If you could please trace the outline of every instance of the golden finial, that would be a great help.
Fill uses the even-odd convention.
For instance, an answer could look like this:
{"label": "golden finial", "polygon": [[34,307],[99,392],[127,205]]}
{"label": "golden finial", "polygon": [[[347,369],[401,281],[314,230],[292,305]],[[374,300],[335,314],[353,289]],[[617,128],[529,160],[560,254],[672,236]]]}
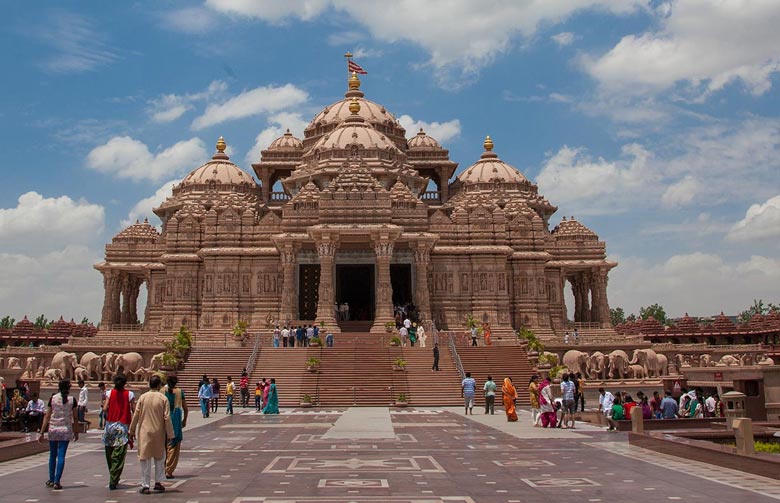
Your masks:
{"label": "golden finial", "polygon": [[488,134],[483,144],[485,151],[492,151],[494,146],[494,144],[492,140]]}
{"label": "golden finial", "polygon": [[225,150],[227,145],[222,136],[220,136],[216,144],[216,148],[219,153],[224,153]]}
{"label": "golden finial", "polygon": [[359,90],[360,88],[361,82],[355,72],[352,72],[352,73],[348,80],[348,84],[349,90]]}
{"label": "golden finial", "polygon": [[344,57],[348,59],[352,58],[353,56],[354,55],[350,52],[346,52],[348,53],[345,53]]}
{"label": "golden finial", "polygon": [[352,98],[349,105],[349,110],[353,115],[357,115],[361,108],[357,98]]}

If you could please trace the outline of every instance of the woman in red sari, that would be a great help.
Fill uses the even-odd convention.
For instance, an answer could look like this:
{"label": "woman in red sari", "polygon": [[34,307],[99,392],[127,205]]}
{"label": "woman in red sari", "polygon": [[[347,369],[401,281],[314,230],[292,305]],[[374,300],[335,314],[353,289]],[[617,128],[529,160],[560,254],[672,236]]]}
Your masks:
{"label": "woman in red sari", "polygon": [[515,404],[517,397],[517,392],[514,386],[513,386],[511,378],[506,377],[502,386],[503,400],[508,422],[513,422],[519,420],[515,410]]}

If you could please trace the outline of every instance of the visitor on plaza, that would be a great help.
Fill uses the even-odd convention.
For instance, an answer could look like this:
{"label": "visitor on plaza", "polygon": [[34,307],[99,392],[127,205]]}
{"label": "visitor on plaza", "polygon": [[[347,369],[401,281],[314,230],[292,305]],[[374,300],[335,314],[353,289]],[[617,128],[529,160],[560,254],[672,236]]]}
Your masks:
{"label": "visitor on plaza", "polygon": [[471,342],[471,346],[475,346],[479,345],[477,343],[478,331],[476,326],[472,326],[470,330]]}
{"label": "visitor on plaza", "polygon": [[561,417],[562,428],[566,429],[575,427],[574,413],[576,404],[575,399],[575,387],[574,379],[576,379],[575,374],[564,373],[560,384],[562,399],[562,419]]}
{"label": "visitor on plaza", "polygon": [[212,392],[212,388],[207,378],[206,378],[201,382],[198,393],[198,398],[200,403],[202,415],[203,419],[209,417],[210,413],[210,401],[213,395]]}
{"label": "visitor on plaza", "polygon": [[243,370],[240,379],[239,384],[239,388],[241,396],[241,402],[242,408],[247,408],[249,401],[249,377],[246,371],[247,370]]}
{"label": "visitor on plaza", "polygon": [[257,381],[254,393],[255,406],[256,412],[259,412],[263,409],[262,404],[263,384],[261,381]]}
{"label": "visitor on plaza", "polygon": [[492,376],[488,375],[485,383],[483,387],[483,393],[485,400],[485,414],[494,414],[495,394],[497,388],[495,383],[492,379]]}
{"label": "visitor on plaza", "polygon": [[579,343],[579,335],[578,328],[575,327],[573,333],[573,335],[574,343],[577,344]]}
{"label": "visitor on plaza", "polygon": [[612,432],[617,431],[617,421],[626,419],[623,406],[621,397],[615,397],[611,407],[607,414],[607,418],[608,426],[607,431]]}
{"label": "visitor on plaza", "polygon": [[79,426],[77,408],[77,402],[74,397],[68,395],[72,384],[69,380],[65,379],[58,382],[58,392],[51,397],[44,416],[40,434],[38,438],[39,443],[44,441],[44,432],[48,435],[50,457],[48,467],[49,477],[45,485],[56,490],[62,490],[61,479],[63,474],[67,449],[71,440],[75,441],[79,440]]}
{"label": "visitor on plaza", "polygon": [[580,372],[575,373],[575,406],[574,411],[577,412],[577,404],[579,403],[580,407],[580,411],[585,412],[585,400],[584,396],[585,380]]}
{"label": "visitor on plaza", "polygon": [[304,340],[304,346],[308,347],[309,346],[309,342],[315,337],[315,331],[313,325],[310,324],[307,328],[306,331],[306,336]]}
{"label": "visitor on plaza", "polygon": [[105,424],[105,414],[104,407],[107,395],[106,387],[104,382],[100,382],[98,385],[98,388],[100,400],[100,409],[98,414],[99,420],[99,429],[103,429]]}
{"label": "visitor on plaza", "polygon": [[235,385],[233,381],[231,376],[227,376],[226,393],[226,403],[227,401],[226,410],[226,414],[233,415],[233,404],[235,389]]}
{"label": "visitor on plaza", "polygon": [[416,327],[416,323],[412,323],[412,325],[408,330],[409,339],[411,347],[414,347],[416,342],[417,342]]}
{"label": "visitor on plaza", "polygon": [[[507,417],[507,421],[514,422],[518,420],[518,417],[516,411],[517,391],[510,377],[506,377],[503,382],[502,391],[503,396],[502,398],[505,411]],[[493,413],[491,409],[491,414]]]}
{"label": "visitor on plaza", "polygon": [[262,408],[266,408],[265,407],[268,403],[270,391],[270,383],[267,378],[262,378],[263,389],[262,402]]}
{"label": "visitor on plaza", "polygon": [[432,371],[439,371],[439,364],[440,352],[439,348],[438,343],[434,343],[433,352],[433,358]]}
{"label": "visitor on plaza", "polygon": [[549,379],[545,376],[539,386],[539,403],[542,428],[555,428],[557,425],[557,419],[554,404],[554,400]]}
{"label": "visitor on plaza", "polygon": [[540,411],[538,375],[532,375],[529,381],[528,387],[530,404],[531,408],[532,424],[535,428],[540,426],[541,411]]}
{"label": "visitor on plaza", "polygon": [[564,335],[564,344],[569,344],[570,340],[570,336],[568,331],[566,331]]}
{"label": "visitor on plaza", "polygon": [[484,323],[483,326],[483,330],[485,345],[488,346],[492,345],[491,338],[491,333],[490,324],[488,323]]}
{"label": "visitor on plaza", "polygon": [[667,390],[663,399],[660,404],[660,408],[661,414],[663,419],[673,419],[677,418],[679,407],[678,402],[672,398],[672,391]]}
{"label": "visitor on plaza", "polygon": [[150,494],[152,468],[154,464],[154,482],[153,491],[157,493],[165,492],[165,488],[162,483],[165,471],[166,440],[175,437],[170,416],[169,400],[161,393],[161,377],[154,374],[149,381],[149,391],[141,395],[138,401],[129,430],[130,440],[137,438],[137,448],[141,471],[141,494]]}
{"label": "visitor on plaza", "polygon": [[427,335],[425,330],[424,329],[422,322],[421,322],[417,328],[417,336],[419,341],[419,345],[421,348],[425,348],[426,346]]}
{"label": "visitor on plaza", "polygon": [[[168,376],[166,385],[164,391],[164,395],[168,401],[170,418],[173,430],[173,437],[168,439],[166,446],[165,473],[166,479],[173,479],[175,470],[178,464],[183,436],[183,428],[187,427],[188,409],[184,392],[181,388],[177,387],[177,376]],[[229,380],[228,384],[233,384]]]}
{"label": "visitor on plaza", "polygon": [[22,395],[20,387],[13,390],[12,398],[9,401],[9,417],[13,419],[18,419],[21,413],[25,408],[27,402]]}
{"label": "visitor on plaza", "polygon": [[405,326],[401,326],[399,330],[399,334],[401,339],[402,344],[402,348],[406,346],[408,334],[408,330]]}
{"label": "visitor on plaza", "polygon": [[475,399],[475,395],[476,383],[475,379],[471,377],[471,373],[466,371],[465,377],[462,381],[462,396],[464,399],[465,413],[466,415],[470,414],[473,415],[473,410]]}
{"label": "visitor on plaza", "polygon": [[631,414],[632,410],[637,404],[631,396],[627,394],[625,396],[621,396],[621,404],[623,408],[623,413],[626,420],[631,420]]}
{"label": "visitor on plaza", "polygon": [[288,346],[288,339],[290,331],[289,330],[286,324],[283,329],[282,329],[280,333],[280,337],[282,344],[283,348]]}
{"label": "visitor on plaza", "polygon": [[281,331],[277,325],[273,331],[272,339],[274,348],[279,348],[280,344]]}
{"label": "visitor on plaza", "polygon": [[319,333],[320,327],[316,324],[314,324],[313,327],[313,334],[314,338],[319,338]]}
{"label": "visitor on plaza", "polygon": [[292,348],[295,344],[296,333],[296,329],[291,324],[289,331],[287,341],[287,346]]}
{"label": "visitor on plaza", "polygon": [[648,397],[644,394],[642,394],[638,406],[641,410],[641,413],[644,420],[649,420],[654,418],[654,414],[652,408],[649,404]]}
{"label": "visitor on plaza", "polygon": [[605,417],[608,417],[611,412],[615,397],[611,392],[607,391],[603,388],[599,388],[599,411],[602,412]]}
{"label": "visitor on plaza", "polygon": [[212,379],[211,385],[212,395],[210,402],[210,411],[214,413],[218,413],[219,400],[221,389],[221,385],[216,377]]}
{"label": "visitor on plaza", "polygon": [[662,418],[661,408],[661,404],[662,400],[658,391],[653,391],[653,398],[649,402],[650,407],[652,411],[653,418],[658,419]]}
{"label": "visitor on plaza", "polygon": [[38,393],[33,392],[30,399],[27,403],[25,409],[21,412],[20,416],[22,431],[26,433],[30,431],[30,429],[37,431],[41,426],[41,422],[46,411],[46,405],[42,399],[40,399]]}
{"label": "visitor on plaza", "polygon": [[325,337],[326,347],[333,347],[334,343],[334,336],[332,332],[328,332]]}
{"label": "visitor on plaza", "polygon": [[88,408],[89,394],[87,385],[84,380],[78,379],[79,395],[77,403],[78,419],[80,423],[86,422],[86,413]]}
{"label": "visitor on plaza", "polygon": [[279,414],[278,396],[275,378],[271,378],[269,387],[267,404],[265,406],[262,410],[263,414]]}
{"label": "visitor on plaza", "polygon": [[104,408],[106,412],[106,425],[102,438],[105,448],[105,452],[109,473],[109,489],[114,490],[118,488],[125,462],[128,446],[130,442],[128,432],[135,404],[135,398],[133,392],[125,389],[126,381],[125,374],[117,374],[113,380],[114,387],[108,394]]}

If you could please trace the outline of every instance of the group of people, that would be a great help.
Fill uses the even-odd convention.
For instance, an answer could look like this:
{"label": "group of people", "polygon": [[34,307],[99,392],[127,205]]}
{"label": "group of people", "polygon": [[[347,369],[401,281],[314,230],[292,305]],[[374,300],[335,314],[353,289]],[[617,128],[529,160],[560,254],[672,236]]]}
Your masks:
{"label": "group of people", "polygon": [[337,321],[350,321],[350,308],[348,303],[346,302],[339,303],[335,301],[334,306],[334,310]]}
{"label": "group of people", "polygon": [[485,322],[479,330],[476,325],[472,325],[469,330],[468,333],[471,339],[471,346],[478,346],[478,338],[480,333],[482,333],[484,340],[485,345],[488,346],[492,345],[491,338],[491,329],[489,323]]}
{"label": "group of people", "polygon": [[[257,383],[254,394],[256,411],[266,414],[279,414],[278,397],[275,378],[263,379]],[[217,378],[210,379],[204,374],[199,385],[198,397],[203,418],[209,417],[211,413],[218,413],[219,401],[221,391],[221,386]],[[241,404],[244,409],[249,405],[249,374],[243,368],[239,382],[239,392],[241,396]],[[233,403],[236,390],[232,376],[227,376],[227,382],[225,390],[226,404],[226,414],[231,416],[234,412]]]}
{"label": "group of people", "polygon": [[[309,325],[285,326],[281,329],[277,325],[272,334],[273,345],[275,348],[282,347],[295,347],[296,343],[300,347],[308,347],[311,340],[319,337],[320,326],[310,324]],[[329,346],[333,346],[333,336],[329,332],[328,336],[330,339]]]}
{"label": "group of people", "polygon": [[599,410],[605,415],[608,425],[607,431],[617,431],[617,421],[624,420],[632,420],[632,415],[640,411],[644,420],[657,419],[725,417],[725,407],[717,393],[705,393],[700,387],[693,390],[681,387],[679,399],[675,400],[671,391],[665,390],[663,399],[658,391],[654,391],[651,399],[643,392],[638,390],[636,400],[628,393],[619,391],[614,394],[599,387]]}
{"label": "group of people", "polygon": [[[169,376],[163,388],[160,375],[153,375],[149,381],[149,390],[137,399],[134,393],[126,389],[127,380],[125,374],[117,374],[113,380],[113,389],[101,394],[101,422],[106,421],[102,436],[109,475],[109,491],[118,489],[128,449],[137,446],[141,469],[141,494],[164,493],[163,478],[172,479],[178,463],[182,439],[182,429],[186,427],[188,412],[184,392],[177,385],[177,377]],[[61,479],[63,474],[66,454],[70,442],[79,440],[79,399],[71,395],[71,383],[68,379],[58,382],[58,391],[49,399],[38,440],[42,443],[47,435],[50,449],[49,474],[46,486],[56,490],[62,490]],[[154,471],[154,485],[152,485],[152,471]]]}
{"label": "group of people", "polygon": [[[501,390],[502,394],[502,401],[508,421],[513,422],[518,420],[516,409],[516,404],[518,397],[517,391],[510,377],[505,377],[503,383]],[[461,384],[462,392],[462,396],[464,399],[465,415],[472,415],[475,402],[475,395],[478,386],[476,380],[472,377],[470,372],[466,372]],[[497,386],[490,374],[481,389],[485,400],[485,414],[494,414],[495,408],[495,398],[497,390]]]}
{"label": "group of people", "polygon": [[[40,431],[46,409],[46,405],[37,392],[31,390],[28,382],[17,382],[17,386],[9,398],[3,382],[2,386],[3,412],[3,418],[11,423],[18,421],[21,431],[27,433],[31,431],[36,432]],[[85,416],[88,400],[88,389],[86,383],[82,380],[78,380],[79,392],[77,403],[77,417],[80,422],[85,422]]]}
{"label": "group of people", "polygon": [[575,343],[573,344],[578,344],[580,338],[579,333],[577,328],[576,327],[571,335],[568,331],[565,332],[564,337],[564,344],[568,344],[571,342]]}
{"label": "group of people", "polygon": [[533,375],[530,380],[528,388],[532,415],[532,423],[534,427],[575,429],[575,414],[579,406],[584,411],[585,404],[584,395],[584,379],[580,373],[568,373],[561,376],[560,391],[561,398],[555,398],[552,388],[553,384],[548,377],[542,378],[538,375]]}
{"label": "group of people", "polygon": [[413,348],[419,341],[419,347],[426,348],[427,335],[423,325],[412,321],[407,316],[401,323],[399,330],[399,338],[400,336],[402,346],[406,346],[408,341]]}

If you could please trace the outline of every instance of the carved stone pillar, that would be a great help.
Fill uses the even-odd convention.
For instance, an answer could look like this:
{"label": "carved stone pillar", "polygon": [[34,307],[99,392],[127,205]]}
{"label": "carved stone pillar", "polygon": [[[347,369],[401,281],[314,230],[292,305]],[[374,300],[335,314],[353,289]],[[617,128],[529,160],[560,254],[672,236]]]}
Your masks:
{"label": "carved stone pillar", "polygon": [[296,265],[296,251],[292,244],[283,247],[280,255],[282,268],[283,280],[280,313],[280,321],[289,326],[292,321],[296,319],[296,311],[297,313],[296,300],[295,269]]}
{"label": "carved stone pillar", "polygon": [[582,306],[581,285],[581,281],[579,275],[576,275],[569,278],[570,284],[571,282],[572,293],[574,297],[574,316],[573,321],[576,323],[582,321]]}
{"label": "carved stone pillar", "polygon": [[107,270],[103,272],[104,296],[104,302],[102,311],[100,324],[103,329],[108,329],[114,323],[113,318],[113,306],[114,288],[115,290],[117,280],[115,271]]}
{"label": "carved stone pillar", "polygon": [[271,186],[269,186],[270,180],[270,175],[267,170],[263,170],[261,178],[261,196],[264,203],[268,204],[270,199]]}
{"label": "carved stone pillar", "polygon": [[339,327],[335,318],[333,309],[335,293],[334,294],[335,287],[334,275],[335,269],[335,255],[337,247],[336,242],[329,240],[322,240],[316,245],[320,263],[320,277],[318,294],[317,317],[316,322],[319,324],[324,322],[325,330],[334,331],[339,331]]}
{"label": "carved stone pillar", "polygon": [[431,246],[427,243],[419,243],[415,249],[415,302],[421,317],[424,321],[430,319],[431,312],[430,309],[430,300],[428,286],[428,270],[430,262],[430,252]]}
{"label": "carved stone pillar", "polygon": [[580,292],[581,298],[581,304],[582,322],[591,322],[590,303],[589,295],[590,291],[590,273],[584,272],[580,274],[582,279]]}
{"label": "carved stone pillar", "polygon": [[608,269],[601,269],[596,276],[598,279],[596,286],[598,291],[599,303],[598,302],[600,321],[602,328],[611,327],[611,318],[607,295],[608,273]]}
{"label": "carved stone pillar", "polygon": [[138,322],[137,303],[140,292],[140,287],[142,283],[140,279],[135,277],[131,277],[130,282],[130,294],[129,317],[128,323],[133,324],[137,324]]}
{"label": "carved stone pillar", "polygon": [[129,276],[125,275],[122,284],[121,292],[122,296],[120,319],[120,324],[125,325],[131,323],[130,318],[130,311],[132,291],[132,280]]}
{"label": "carved stone pillar", "polygon": [[392,299],[392,288],[390,270],[390,261],[393,253],[394,243],[385,239],[374,240],[374,247],[376,255],[377,279],[376,302],[376,313],[374,323],[370,331],[373,333],[383,333],[385,330],[385,323],[394,321]]}
{"label": "carved stone pillar", "polygon": [[601,318],[601,292],[599,286],[599,282],[600,282],[598,270],[593,270],[590,274],[591,281],[589,286],[592,302],[590,312],[590,321],[592,322],[599,323],[603,321]]}

